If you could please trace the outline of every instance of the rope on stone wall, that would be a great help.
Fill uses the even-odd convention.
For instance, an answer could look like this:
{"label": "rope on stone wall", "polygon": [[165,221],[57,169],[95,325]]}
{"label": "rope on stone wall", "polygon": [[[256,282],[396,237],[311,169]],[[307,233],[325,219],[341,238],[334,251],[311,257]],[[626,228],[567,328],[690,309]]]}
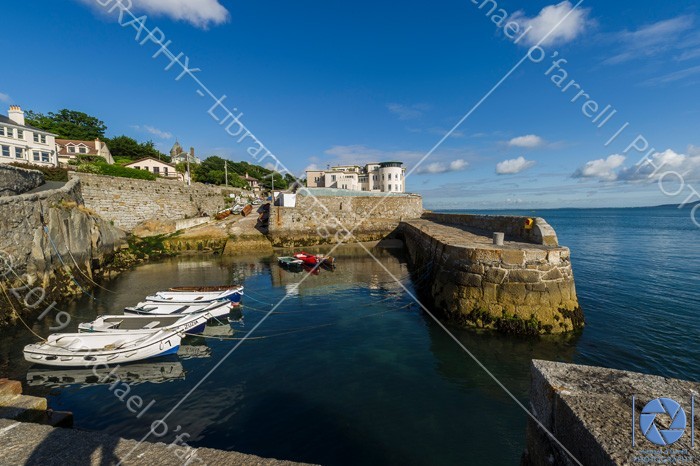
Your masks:
{"label": "rope on stone wall", "polygon": [[12,309],[14,314],[29,331],[43,342],[47,342],[47,340],[39,335],[28,325],[17,311],[14,306],[5,288],[4,284],[0,283],[0,287],[2,288],[3,293],[5,297]]}

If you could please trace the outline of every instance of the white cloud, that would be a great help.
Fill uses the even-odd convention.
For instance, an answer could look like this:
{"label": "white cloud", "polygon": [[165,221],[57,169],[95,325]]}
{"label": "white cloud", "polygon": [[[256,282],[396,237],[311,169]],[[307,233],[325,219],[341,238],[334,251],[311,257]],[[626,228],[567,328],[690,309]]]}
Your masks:
{"label": "white cloud", "polygon": [[536,17],[528,18],[521,10],[513,14],[511,20],[516,21],[524,28],[533,28],[525,37],[522,43],[529,46],[538,45],[546,46],[571,42],[585,32],[592,23],[589,19],[589,10],[580,8],[574,9],[574,5],[569,1],[564,1],[556,5],[551,5],[542,9]]}
{"label": "white cloud", "polygon": [[[142,12],[149,14],[166,16],[174,20],[187,22],[197,27],[205,29],[212,25],[218,25],[229,21],[229,11],[217,0],[131,0],[132,6],[130,9],[133,13]],[[84,3],[95,6],[102,11],[105,11],[96,4],[94,0],[80,0]],[[130,2],[124,2],[124,5],[128,6]]]}
{"label": "white cloud", "polygon": [[623,181],[655,181],[665,173],[672,172],[672,175],[668,175],[668,181],[677,180],[679,176],[683,177],[684,181],[696,180],[700,179],[700,154],[694,153],[697,148],[690,146],[689,149],[690,155],[680,154],[670,149],[663,152],[656,153],[647,160],[643,159],[634,166],[622,169],[617,175],[617,179]]}
{"label": "white cloud", "polygon": [[438,174],[450,172],[455,172],[465,170],[468,166],[468,162],[462,159],[457,159],[448,163],[442,162],[434,162],[426,165],[422,165],[417,168],[416,173],[421,174]]}
{"label": "white cloud", "polygon": [[575,178],[596,178],[605,181],[615,181],[619,175],[614,171],[623,164],[626,158],[624,155],[614,154],[604,159],[599,159],[587,162],[584,166],[576,170],[572,176]]}
{"label": "white cloud", "polygon": [[539,147],[545,144],[545,140],[538,136],[533,134],[528,135],[512,138],[507,144],[512,147],[529,148],[534,148]]}
{"label": "white cloud", "polygon": [[700,156],[700,147],[696,146],[691,144],[692,145],[689,145],[687,150],[689,155],[694,156]]}
{"label": "white cloud", "polygon": [[304,172],[309,171],[315,170],[319,170],[319,166],[313,163],[311,164],[309,164],[304,170]]}
{"label": "white cloud", "polygon": [[395,103],[387,103],[387,109],[392,113],[398,116],[399,120],[410,120],[420,118],[423,114],[428,108],[428,106],[424,104],[420,104],[406,105]]}
{"label": "white cloud", "polygon": [[533,167],[536,163],[535,161],[527,160],[521,155],[519,158],[506,160],[501,162],[496,165],[496,173],[500,175],[509,174],[516,174]]}
{"label": "white cloud", "polygon": [[7,94],[3,93],[0,93],[0,102],[9,103],[12,101],[11,97]]}
{"label": "white cloud", "polygon": [[157,137],[161,139],[172,139],[173,137],[172,133],[165,131],[159,129],[149,125],[142,125],[144,126],[136,125],[131,126],[136,130],[150,134]]}
{"label": "white cloud", "polygon": [[691,45],[687,40],[688,34],[693,28],[694,19],[690,16],[680,16],[675,18],[664,20],[644,26],[634,31],[624,31],[614,34],[611,39],[619,45],[616,54],[604,61],[608,64],[617,64],[637,59],[642,59],[671,51]]}

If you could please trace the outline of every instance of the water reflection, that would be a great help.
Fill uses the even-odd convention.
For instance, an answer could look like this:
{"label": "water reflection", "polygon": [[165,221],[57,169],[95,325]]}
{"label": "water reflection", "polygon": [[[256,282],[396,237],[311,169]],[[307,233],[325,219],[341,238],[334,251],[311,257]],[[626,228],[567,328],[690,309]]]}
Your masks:
{"label": "water reflection", "polygon": [[147,382],[152,383],[162,383],[185,378],[185,370],[179,361],[152,361],[145,363],[137,363],[118,367],[116,371],[111,368],[56,368],[34,367],[30,368],[26,375],[27,386],[61,387],[73,385],[87,385],[110,384],[114,382],[113,376],[117,375],[121,381],[133,386]]}

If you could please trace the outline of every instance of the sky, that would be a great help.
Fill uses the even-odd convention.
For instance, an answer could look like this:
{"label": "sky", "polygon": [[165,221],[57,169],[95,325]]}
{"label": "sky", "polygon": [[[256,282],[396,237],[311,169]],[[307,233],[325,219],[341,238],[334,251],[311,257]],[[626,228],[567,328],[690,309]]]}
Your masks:
{"label": "sky", "polygon": [[[416,1],[360,0],[352,2],[257,0],[122,0],[149,30],[161,30],[171,52],[185,55],[199,82],[239,112],[248,129],[296,176],[310,168],[393,160],[403,161],[408,169],[407,190],[423,194],[426,209],[487,209],[636,206],[681,203],[700,188],[700,27],[698,2],[642,0],[564,2],[532,0],[528,2],[465,0]],[[168,61],[152,41],[140,45],[147,33],[120,16],[114,0],[37,0],[4,4],[1,38],[6,64],[0,77],[0,114],[11,104],[43,113],[69,107],[99,117],[108,125],[107,137],[126,134],[141,140],[152,140],[166,153],[177,139],[186,148],[194,146],[200,157],[216,155],[233,160],[256,161],[207,113],[213,102],[195,92],[201,87],[176,67],[165,70]],[[515,23],[525,35],[514,34]]]}

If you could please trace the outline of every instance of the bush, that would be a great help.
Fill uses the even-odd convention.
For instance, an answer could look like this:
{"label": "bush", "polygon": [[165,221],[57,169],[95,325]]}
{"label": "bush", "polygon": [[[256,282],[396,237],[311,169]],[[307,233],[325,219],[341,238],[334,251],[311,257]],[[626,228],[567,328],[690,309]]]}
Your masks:
{"label": "bush", "polygon": [[77,167],[77,172],[89,173],[109,176],[148,180],[156,180],[158,176],[148,171],[123,167],[116,165],[110,165],[104,162],[97,162],[95,163],[90,163],[82,164]]}
{"label": "bush", "polygon": [[49,167],[45,166],[35,165],[24,163],[15,163],[17,162],[9,164],[14,166],[26,169],[39,171],[43,173],[45,181],[57,181],[64,182],[68,181],[67,170],[63,168],[57,167]]}

